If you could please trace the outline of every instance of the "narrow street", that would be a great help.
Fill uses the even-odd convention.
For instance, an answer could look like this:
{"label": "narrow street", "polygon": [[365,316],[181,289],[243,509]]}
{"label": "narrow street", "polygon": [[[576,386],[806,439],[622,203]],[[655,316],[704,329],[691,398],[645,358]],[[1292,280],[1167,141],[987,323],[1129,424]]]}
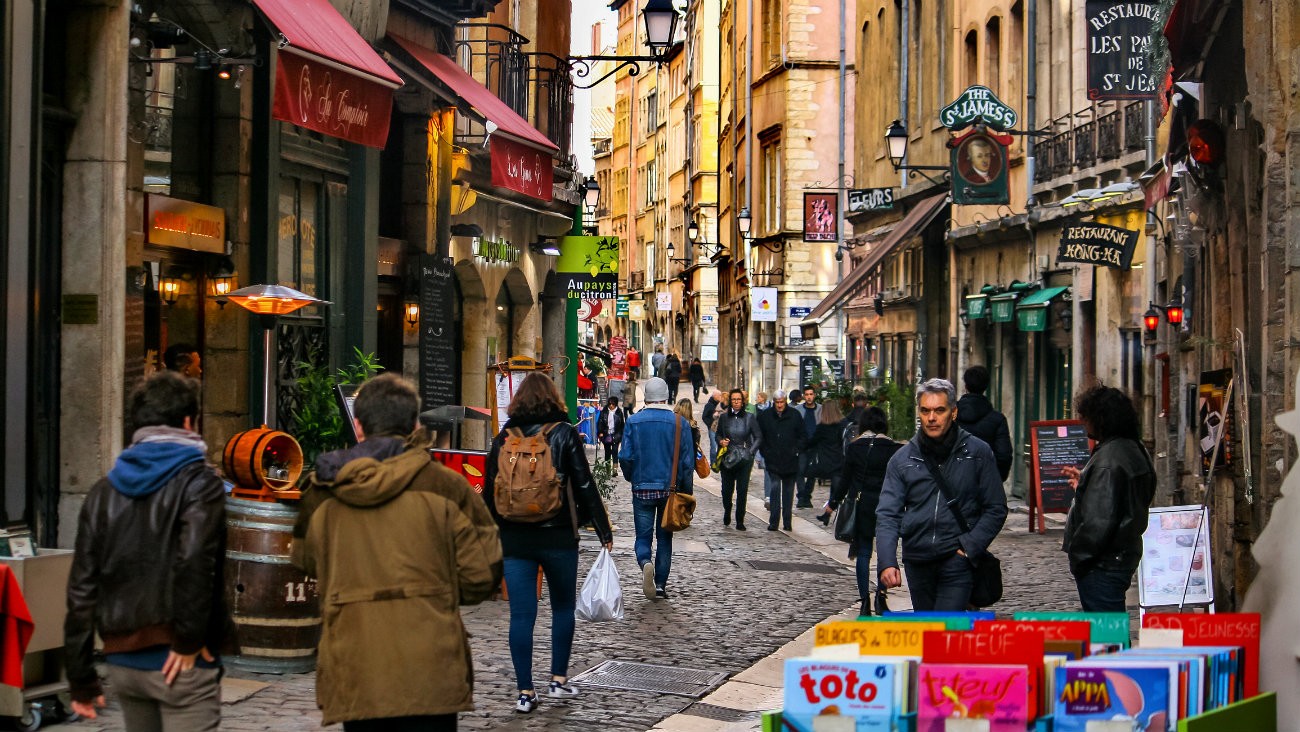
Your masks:
{"label": "narrow street", "polygon": [[[768,532],[762,505],[762,478],[757,470],[750,481],[748,532],[721,526],[720,481],[714,476],[695,483],[699,504],[692,527],[676,538],[668,601],[648,601],[642,596],[634,558],[630,493],[623,480],[608,505],[615,528],[615,557],[623,583],[625,619],[620,622],[595,624],[579,621],[570,670],[572,676],[611,660],[723,673],[730,680],[799,638],[783,655],[804,654],[812,642],[805,632],[826,619],[856,612],[858,595],[846,550],[815,518],[815,509],[797,510],[793,532]],[[758,711],[779,706],[779,675],[750,673],[767,682],[729,684],[700,700],[683,695],[589,687],[576,700],[543,700],[536,712],[526,716],[513,712],[515,688],[507,640],[508,604],[493,600],[462,611],[474,651],[476,711],[461,714],[461,730],[703,730],[758,729]],[[1003,561],[1007,596],[993,610],[1005,615],[1021,609],[1078,610],[1077,597],[1060,548],[1059,522],[1044,535],[1029,534],[1026,513],[1014,510],[993,549]],[[313,674],[279,676],[232,672],[225,681],[223,730],[319,730]],[[550,615],[544,600],[539,612],[533,668],[538,684],[544,685],[548,669]],[[110,699],[109,711],[98,720],[46,727],[61,732],[122,731],[121,716]],[[584,576],[599,549],[594,537],[583,537],[580,576]],[[911,609],[905,592],[890,594],[891,610]],[[814,495],[815,506],[825,502],[828,488],[819,485]],[[437,673],[437,669],[411,669],[412,673]]]}

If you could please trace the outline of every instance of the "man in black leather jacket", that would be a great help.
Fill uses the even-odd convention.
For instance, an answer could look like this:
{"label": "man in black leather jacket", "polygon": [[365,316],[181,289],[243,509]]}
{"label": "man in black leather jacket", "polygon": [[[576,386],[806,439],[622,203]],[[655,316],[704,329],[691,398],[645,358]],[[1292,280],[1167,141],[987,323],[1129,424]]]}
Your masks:
{"label": "man in black leather jacket", "polygon": [[233,626],[224,601],[225,497],[221,479],[205,461],[205,444],[195,428],[199,410],[199,383],[174,371],[155,374],[132,392],[127,406],[130,423],[136,427],[131,445],[119,456],[111,472],[92,487],[81,510],[67,595],[65,655],[74,711],[92,720],[105,700],[92,657],[95,633],[102,637],[109,678],[121,702],[127,730],[156,729],[160,718],[165,729],[218,730],[220,662],[216,655],[233,635]]}
{"label": "man in black leather jacket", "polygon": [[1089,437],[1097,442],[1092,455],[1082,470],[1068,466],[1065,471],[1075,489],[1075,496],[1068,516],[1063,543],[1075,579],[1083,610],[1090,612],[1126,612],[1126,594],[1143,552],[1142,535],[1146,528],[1156,483],[1153,463],[1140,438],[1138,417],[1132,401],[1119,389],[1097,385],[1076,396],[1076,413],[1084,422]]}

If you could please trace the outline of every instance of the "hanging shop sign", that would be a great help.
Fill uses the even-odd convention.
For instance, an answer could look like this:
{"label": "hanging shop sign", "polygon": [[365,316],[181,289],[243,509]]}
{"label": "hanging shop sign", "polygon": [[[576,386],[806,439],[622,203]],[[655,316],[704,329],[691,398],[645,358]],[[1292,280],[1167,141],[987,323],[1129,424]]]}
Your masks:
{"label": "hanging shop sign", "polygon": [[492,185],[500,187],[547,202],[551,201],[553,194],[553,171],[551,154],[498,135],[490,138],[491,175]]}
{"label": "hanging shop sign", "polygon": [[881,188],[853,189],[848,190],[848,211],[853,213],[860,212],[893,210],[894,206],[894,188]]}
{"label": "hanging shop sign", "polygon": [[584,236],[567,236],[560,239],[561,252],[556,263],[556,271],[569,299],[616,299],[618,292],[618,263],[619,241],[618,237]]}
{"label": "hanging shop sign", "polygon": [[625,296],[620,296],[616,298],[616,317],[623,318],[627,318],[629,315],[629,299]]}
{"label": "hanging shop sign", "polygon": [[479,237],[473,247],[474,255],[488,262],[509,264],[517,261],[521,254],[521,249],[504,240],[494,240],[483,237]]}
{"label": "hanging shop sign", "polygon": [[287,49],[278,54],[272,115],[276,119],[355,143],[381,149],[385,146],[389,131],[393,89],[363,76],[347,73]]}
{"label": "hanging shop sign", "polygon": [[978,122],[996,130],[1003,131],[1014,128],[1019,118],[1014,109],[999,100],[990,88],[980,85],[971,85],[959,97],[940,111],[939,119],[942,125],[952,131],[962,130]]}
{"label": "hanging shop sign", "polygon": [[644,321],[646,317],[645,302],[640,300],[635,300],[628,303],[628,319],[634,321]]}
{"label": "hanging shop sign", "polygon": [[1087,38],[1088,99],[1093,100],[1148,100],[1155,97],[1158,79],[1152,72],[1148,58],[1153,26],[1158,23],[1163,26],[1157,1],[1149,0],[1087,0],[1085,5]]}
{"label": "hanging shop sign", "polygon": [[660,312],[670,312],[672,309],[672,293],[668,291],[656,292],[656,310]]}
{"label": "hanging shop sign", "polygon": [[1140,232],[1109,225],[1092,223],[1082,223],[1063,227],[1056,262],[1072,262],[1110,267],[1126,271],[1130,269],[1134,251]]}
{"label": "hanging shop sign", "polygon": [[777,289],[773,287],[750,287],[752,309],[751,322],[775,322],[777,318]]}
{"label": "hanging shop sign", "polygon": [[146,221],[147,243],[156,246],[174,247],[225,255],[225,211],[220,208],[149,193],[146,197]]}
{"label": "hanging shop sign", "polygon": [[836,242],[838,237],[837,193],[819,193],[805,192],[804,197],[804,218],[803,241],[810,242]]}
{"label": "hanging shop sign", "polygon": [[949,140],[952,187],[952,203],[960,205],[993,205],[1008,204],[1010,200],[1008,177],[1008,158],[1007,149],[1011,142],[1011,137],[977,130]]}
{"label": "hanging shop sign", "polygon": [[420,335],[418,345],[421,402],[428,408],[457,404],[456,376],[460,372],[455,334],[455,269],[448,259],[427,254],[420,257],[419,300],[420,304],[419,321]]}

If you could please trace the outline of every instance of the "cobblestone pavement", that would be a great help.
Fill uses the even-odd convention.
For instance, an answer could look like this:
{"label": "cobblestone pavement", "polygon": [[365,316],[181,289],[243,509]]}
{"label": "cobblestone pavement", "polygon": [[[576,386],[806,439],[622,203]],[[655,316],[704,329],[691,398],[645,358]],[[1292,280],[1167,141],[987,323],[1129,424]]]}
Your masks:
{"label": "cobblestone pavement", "polygon": [[[823,620],[856,607],[858,595],[845,550],[814,517],[816,510],[798,510],[793,533],[766,531],[766,517],[762,510],[762,475],[756,470],[751,485],[747,533],[723,527],[716,478],[696,482],[699,505],[692,528],[676,537],[669,601],[648,601],[642,596],[632,548],[630,493],[623,482],[608,505],[616,528],[615,558],[622,577],[626,617],[621,622],[594,624],[579,621],[570,669],[571,676],[609,659],[724,672],[730,677],[751,667]],[[461,729],[526,730],[646,730],[679,712],[715,720],[715,729],[757,728],[754,702],[721,705],[712,697],[702,703],[684,696],[588,687],[576,700],[544,700],[531,716],[514,713],[515,682],[507,644],[508,604],[491,601],[462,611],[474,654],[476,711],[461,714]],[[1007,596],[993,609],[1001,615],[1021,609],[1078,610],[1077,597],[1060,548],[1060,524],[1043,535],[1029,534],[1026,515],[1015,511],[993,547],[1003,563]],[[319,730],[321,720],[315,704],[314,674],[279,676],[235,672],[230,673],[222,730]],[[550,614],[544,599],[537,622],[534,663],[537,684],[544,689],[548,671]],[[98,720],[46,727],[57,732],[123,730],[116,704]],[[592,537],[581,546],[580,574],[584,576],[599,549]],[[789,563],[787,571],[760,570],[744,563],[756,561]],[[910,607],[905,591],[891,593],[890,608],[902,611]],[[819,485],[814,495],[815,506],[824,503],[828,488]],[[411,673],[437,673],[434,669],[411,669]]]}

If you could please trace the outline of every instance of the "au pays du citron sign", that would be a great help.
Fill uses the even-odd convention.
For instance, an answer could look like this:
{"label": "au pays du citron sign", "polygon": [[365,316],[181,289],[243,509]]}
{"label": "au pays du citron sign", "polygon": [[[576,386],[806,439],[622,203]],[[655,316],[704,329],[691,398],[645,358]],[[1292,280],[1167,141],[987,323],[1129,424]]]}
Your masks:
{"label": "au pays du citron sign", "polygon": [[1018,117],[1014,109],[999,100],[990,88],[980,85],[971,85],[959,97],[941,110],[939,116],[941,124],[950,130],[960,130],[978,122],[1000,131],[1004,131],[1015,127]]}

